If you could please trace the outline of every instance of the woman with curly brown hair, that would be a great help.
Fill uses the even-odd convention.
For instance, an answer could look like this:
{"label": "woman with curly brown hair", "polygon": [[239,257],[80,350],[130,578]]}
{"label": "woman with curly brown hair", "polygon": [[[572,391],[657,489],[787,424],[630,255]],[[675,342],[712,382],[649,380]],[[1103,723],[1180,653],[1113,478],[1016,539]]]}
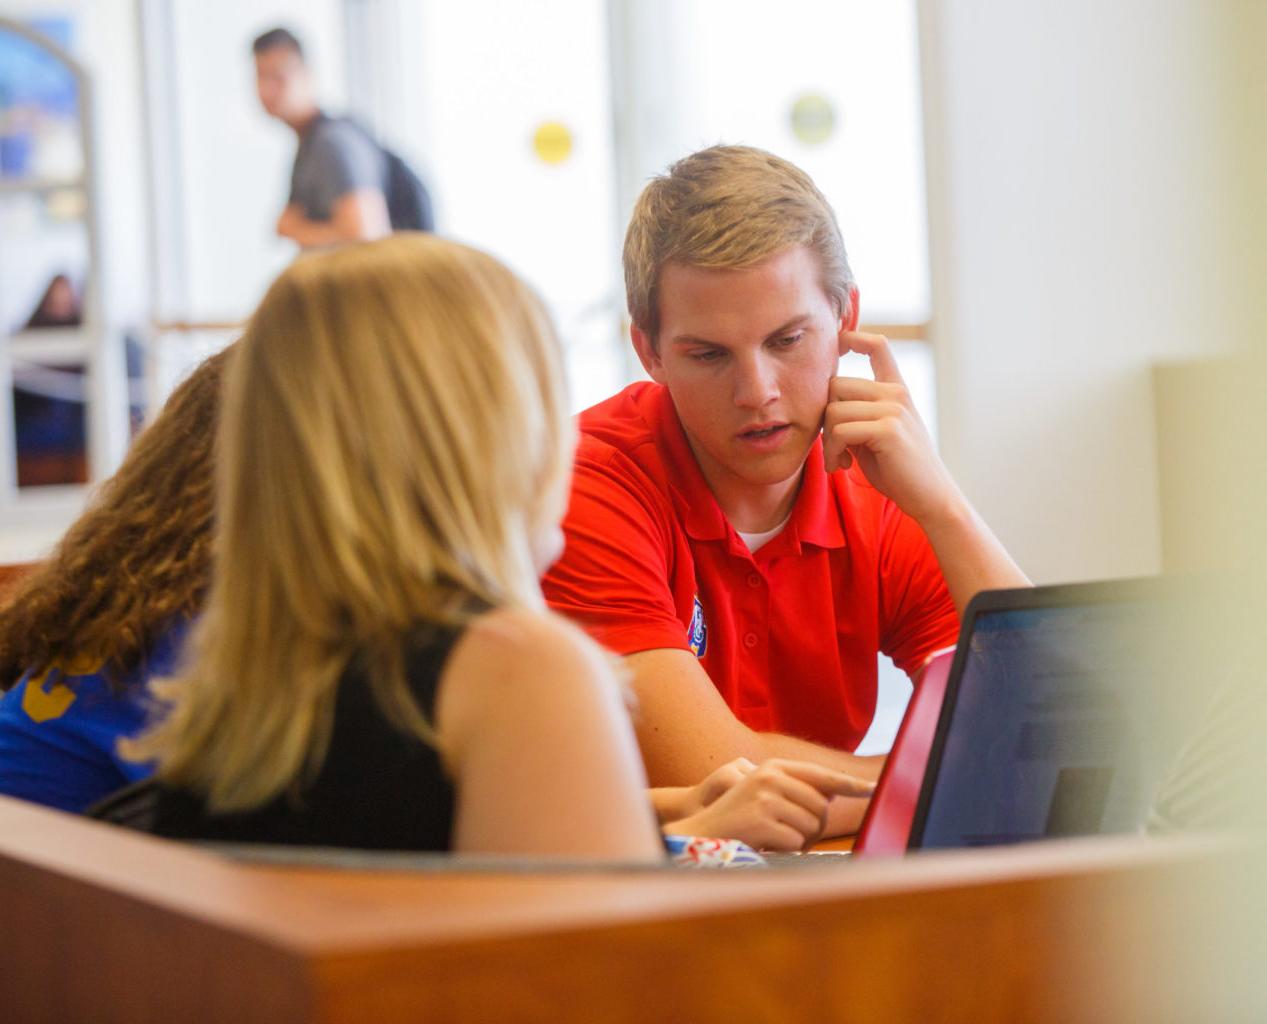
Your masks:
{"label": "woman with curly brown hair", "polygon": [[139,435],[117,473],[103,485],[48,559],[12,591],[0,615],[0,686],[8,690],[0,699],[0,793],[76,812],[129,782],[150,775],[152,765],[125,760],[115,750],[118,738],[136,734],[147,722],[146,681],[174,670],[187,625],[201,608],[210,580],[214,479],[213,449],[219,415],[221,385],[228,349],[206,360],[173,394],[156,421]]}

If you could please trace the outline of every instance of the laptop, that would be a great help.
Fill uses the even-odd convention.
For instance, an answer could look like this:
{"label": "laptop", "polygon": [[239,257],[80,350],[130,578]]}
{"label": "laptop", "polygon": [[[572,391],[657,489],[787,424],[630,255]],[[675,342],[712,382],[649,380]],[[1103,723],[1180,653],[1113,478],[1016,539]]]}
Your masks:
{"label": "laptop", "polygon": [[[911,849],[996,845],[1050,837],[1134,831],[1143,823],[1159,782],[1181,745],[1188,716],[1173,697],[1175,680],[1193,672],[1182,664],[1185,596],[1172,581],[1142,579],[990,591],[978,594],[965,611],[957,647],[931,656],[918,680],[853,847],[854,857],[894,856]],[[818,863],[843,856],[831,851],[800,858]]]}
{"label": "laptop", "polygon": [[1144,579],[992,591],[977,595],[966,610],[909,830],[908,849],[978,847],[1056,837],[1136,831],[1143,825],[1159,784],[1183,743],[1192,697],[1199,696],[1200,655],[1188,649],[1190,593],[1169,580]]}

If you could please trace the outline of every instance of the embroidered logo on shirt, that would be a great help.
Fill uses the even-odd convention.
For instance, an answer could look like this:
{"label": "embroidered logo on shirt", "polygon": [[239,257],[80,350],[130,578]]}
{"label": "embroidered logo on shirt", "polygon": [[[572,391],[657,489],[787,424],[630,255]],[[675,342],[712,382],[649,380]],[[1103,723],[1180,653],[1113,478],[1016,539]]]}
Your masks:
{"label": "embroidered logo on shirt", "polygon": [[694,599],[694,607],[688,633],[688,642],[691,650],[698,658],[702,658],[706,652],[708,632],[703,609],[697,594]]}

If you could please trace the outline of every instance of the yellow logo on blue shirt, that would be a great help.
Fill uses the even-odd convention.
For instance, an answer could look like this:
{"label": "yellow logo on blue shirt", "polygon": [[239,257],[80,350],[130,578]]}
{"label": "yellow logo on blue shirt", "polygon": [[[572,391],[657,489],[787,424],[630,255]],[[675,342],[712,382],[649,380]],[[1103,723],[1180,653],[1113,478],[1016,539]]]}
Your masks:
{"label": "yellow logo on blue shirt", "polygon": [[22,709],[34,723],[39,723],[57,719],[64,715],[77,698],[77,691],[59,681],[67,676],[83,676],[98,672],[105,664],[100,658],[87,655],[76,655],[63,664],[53,664],[38,678],[29,678],[24,685],[21,702]]}
{"label": "yellow logo on blue shirt", "polygon": [[61,678],[61,672],[54,667],[49,669],[38,679],[32,678],[27,680],[22,697],[22,709],[34,723],[40,723],[59,718],[64,715],[76,698],[75,691],[56,681],[49,689],[45,690],[45,685],[51,675]]}
{"label": "yellow logo on blue shirt", "polygon": [[702,658],[706,652],[707,644],[707,627],[702,606],[697,594],[694,599],[693,613],[688,631],[688,643],[692,652],[698,658]]}

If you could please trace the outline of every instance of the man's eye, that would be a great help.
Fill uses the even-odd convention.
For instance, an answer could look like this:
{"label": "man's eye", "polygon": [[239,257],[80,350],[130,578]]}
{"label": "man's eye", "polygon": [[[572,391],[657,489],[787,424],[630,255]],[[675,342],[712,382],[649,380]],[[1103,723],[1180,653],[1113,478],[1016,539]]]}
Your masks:
{"label": "man's eye", "polygon": [[716,361],[724,354],[718,349],[708,349],[695,351],[690,353],[690,358],[698,362],[704,363]]}
{"label": "man's eye", "polygon": [[774,344],[780,348],[790,348],[803,338],[803,332],[796,333],[779,339]]}

